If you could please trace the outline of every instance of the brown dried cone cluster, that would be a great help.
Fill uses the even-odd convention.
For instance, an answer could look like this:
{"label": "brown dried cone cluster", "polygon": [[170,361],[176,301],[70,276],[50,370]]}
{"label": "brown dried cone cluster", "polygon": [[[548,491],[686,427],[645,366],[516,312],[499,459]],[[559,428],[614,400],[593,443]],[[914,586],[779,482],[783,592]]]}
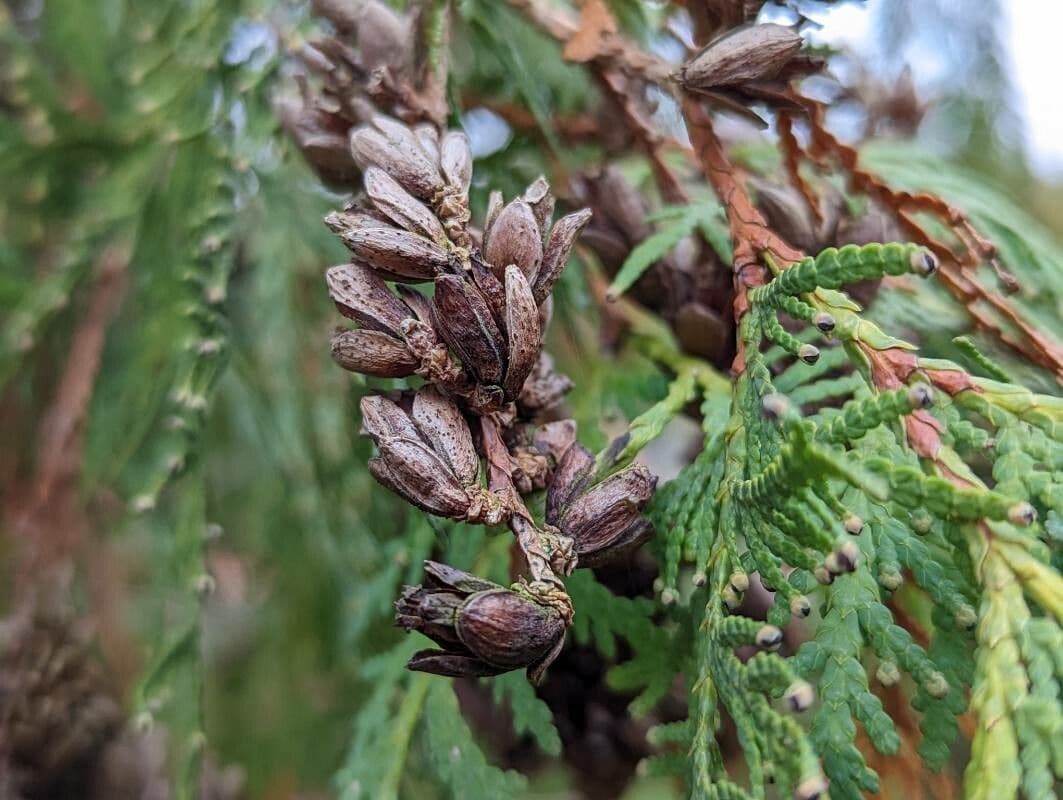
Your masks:
{"label": "brown dried cone cluster", "polygon": [[[734,354],[733,320],[731,312],[732,285],[730,273],[710,246],[694,235],[687,235],[665,256],[647,270],[633,286],[630,294],[643,305],[653,309],[672,325],[683,348],[720,366],[728,365]],[[615,276],[634,248],[654,233],[654,225],[646,219],[651,210],[649,202],[616,167],[607,166],[600,173],[581,175],[572,182],[574,195],[593,209],[594,215],[580,241],[592,250],[607,273]]]}
{"label": "brown dried cone cluster", "polygon": [[[689,4],[696,24],[707,32],[725,29],[678,70],[674,77],[686,89],[698,93],[723,110],[732,111],[763,126],[764,121],[751,107],[762,103],[778,109],[800,110],[788,91],[791,79],[821,70],[823,63],[818,57],[801,53],[802,37],[792,28],[771,24],[741,24],[755,17],[759,3]],[[635,299],[654,310],[671,324],[684,350],[707,359],[721,367],[728,367],[735,353],[732,273],[707,243],[691,233],[642,275],[630,292]],[[635,248],[655,232],[653,224],[647,220],[650,204],[615,168],[607,167],[601,173],[581,176],[574,183],[574,194],[594,209],[596,216],[581,240],[593,250],[608,274],[615,275]],[[803,197],[775,196],[767,184],[762,193],[766,205],[772,204],[792,217],[792,228],[807,240],[812,234],[821,239],[835,232],[844,209],[832,207],[813,211]]]}
{"label": "brown dried cone cluster", "polygon": [[[543,335],[550,318],[550,295],[577,237],[591,216],[585,209],[553,221],[554,199],[544,178],[534,182],[522,196],[504,204],[500,193],[492,194],[481,234],[470,227],[471,156],[465,135],[424,124],[411,127],[380,114],[350,134],[351,151],[364,176],[364,195],[325,221],[354,254],[354,262],[328,269],[327,284],[338,309],[358,327],[338,331],[331,342],[334,359],[348,370],[381,377],[421,376],[427,384],[418,389],[364,397],[361,404],[365,432],[379,448],[368,467],[377,480],[409,502],[434,515],[486,525],[509,524],[529,570],[510,591],[440,564],[427,563],[425,585],[407,588],[397,605],[397,625],[424,632],[445,648],[442,652],[416,655],[409,668],[449,675],[487,675],[525,666],[535,680],[556,656],[573,611],[561,579],[578,566],[595,566],[646,541],[653,529],[640,515],[656,482],[642,466],[631,466],[596,483],[593,456],[576,444],[573,420],[543,421],[559,416],[559,404],[572,385],[542,352]],[[546,487],[549,499],[546,523],[537,524],[521,496]],[[432,283],[430,297],[410,284]]]}
{"label": "brown dried cone cluster", "polygon": [[530,678],[536,682],[545,669],[556,657],[564,641],[565,620],[556,608],[543,604],[524,589],[511,590],[440,563],[428,561],[425,565],[425,577],[423,586],[406,587],[396,606],[396,623],[409,630],[417,630],[434,640],[444,649],[419,651],[411,658],[410,668],[450,676],[491,676],[526,667]]}
{"label": "brown dried cone cluster", "polygon": [[122,723],[122,711],[103,673],[67,624],[57,620],[8,618],[0,632],[0,797],[31,798],[61,797],[84,790],[100,753],[116,736]]}
{"label": "brown dried cone cluster", "polygon": [[[172,797],[167,752],[167,731],[159,724],[146,729],[129,724],[118,700],[118,694],[78,620],[71,620],[63,612],[40,612],[22,605],[0,622],[0,800],[55,800],[62,797],[83,800],[168,800]],[[208,756],[201,771],[197,796],[203,800],[230,800],[242,795],[243,775],[239,767],[218,768]]]}
{"label": "brown dried cone cluster", "polygon": [[447,113],[443,83],[426,60],[427,49],[422,41],[428,4],[422,4],[418,13],[401,13],[380,0],[312,0],[315,12],[330,23],[336,35],[321,37],[303,46],[295,55],[301,66],[298,96],[282,97],[276,107],[284,127],[322,179],[334,185],[355,186],[360,171],[349,146],[348,134],[351,129],[370,120],[382,110],[409,122],[427,120],[442,126]]}

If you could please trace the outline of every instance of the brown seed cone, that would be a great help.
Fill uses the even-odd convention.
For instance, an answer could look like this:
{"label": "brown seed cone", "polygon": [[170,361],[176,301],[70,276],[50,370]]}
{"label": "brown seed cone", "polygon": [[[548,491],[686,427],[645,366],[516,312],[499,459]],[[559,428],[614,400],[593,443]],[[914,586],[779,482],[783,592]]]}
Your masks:
{"label": "brown seed cone", "polygon": [[341,314],[359,323],[362,327],[369,328],[398,337],[403,322],[413,316],[411,309],[390,291],[384,281],[370,268],[362,264],[346,264],[332,267],[325,273],[330,295]]}
{"label": "brown seed cone", "polygon": [[311,167],[325,183],[336,186],[350,186],[356,182],[359,169],[350,151],[348,139],[348,121],[339,116],[307,104],[299,98],[289,96],[278,99],[275,110],[285,131],[294,141]]}
{"label": "brown seed cone", "polygon": [[512,264],[517,266],[530,282],[534,280],[543,257],[542,233],[531,206],[523,199],[517,198],[504,207],[493,221],[489,231],[485,236],[483,247],[484,258],[491,266],[496,276],[503,281],[506,267]]}
{"label": "brown seed cone", "polygon": [[522,271],[516,265],[509,265],[505,273],[506,313],[506,327],[508,338],[508,361],[504,384],[506,399],[515,399],[519,394],[525,382],[538,360],[542,345],[542,331],[540,326],[539,313],[531,288]]}
{"label": "brown seed cone", "polygon": [[331,343],[331,354],[336,363],[350,371],[382,378],[400,378],[414,375],[422,363],[407,347],[403,342],[387,334],[375,330],[363,329],[361,330],[341,330],[334,334]]}
{"label": "brown seed cone", "polygon": [[689,89],[715,89],[774,79],[800,50],[802,43],[801,35],[789,27],[769,23],[740,26],[712,41],[679,70],[679,81]]}
{"label": "brown seed cone", "polygon": [[479,458],[475,450],[470,430],[456,405],[429,385],[419,390],[414,397],[411,416],[420,433],[444,459],[463,486],[470,486],[476,482],[479,468]]}
{"label": "brown seed cone", "polygon": [[501,385],[505,373],[507,345],[488,305],[482,294],[471,283],[456,275],[441,275],[436,280],[433,301],[433,326],[479,383],[490,385]]}
{"label": "brown seed cone", "polygon": [[448,269],[452,261],[451,255],[446,249],[424,237],[401,229],[379,224],[369,224],[367,220],[358,220],[357,224],[342,231],[341,236],[345,244],[359,260],[398,279],[413,282],[427,281]]}
{"label": "brown seed cone", "polygon": [[388,173],[408,192],[420,200],[432,203],[443,193],[445,185],[433,156],[426,151],[413,131],[402,123],[390,117],[379,115],[372,118],[371,125],[359,128],[351,133],[351,150],[356,162],[364,169],[373,166],[379,167]]}
{"label": "brown seed cone", "polygon": [[688,90],[701,93],[715,105],[744,117],[763,128],[768,124],[748,106],[753,103],[764,102],[776,108],[801,109],[788,90],[790,80],[820,71],[825,63],[817,56],[799,54],[803,39],[794,29],[768,23],[747,25],[729,31],[711,42],[677,72],[676,78]]}
{"label": "brown seed cone", "polygon": [[395,624],[408,630],[417,630],[433,639],[443,649],[420,651],[407,663],[410,669],[457,677],[487,676],[525,667],[535,681],[559,652],[564,640],[565,622],[556,608],[539,603],[526,593],[512,591],[448,566],[429,561],[425,563],[425,580],[422,586],[406,587],[396,605]]}
{"label": "brown seed cone", "polygon": [[479,484],[479,459],[474,449],[470,431],[457,406],[432,386],[425,386],[413,394],[409,412],[390,399],[377,395],[362,397],[363,433],[375,442],[380,452],[368,462],[370,471],[377,481],[419,508],[439,516],[491,525],[501,523],[511,511],[502,498]]}
{"label": "brown seed cone", "polygon": [[552,358],[546,353],[541,353],[535,366],[525,383],[517,400],[518,407],[525,418],[541,418],[546,417],[556,411],[573,385],[569,378],[555,370]]}
{"label": "brown seed cone", "polygon": [[443,244],[447,238],[443,227],[436,215],[425,205],[410,194],[384,170],[378,167],[370,166],[365,170],[363,181],[366,193],[375,208],[398,226],[410,232],[426,238],[437,244]]}
{"label": "brown seed cone", "polygon": [[560,276],[566,264],[577,237],[591,219],[592,213],[590,209],[583,209],[561,218],[551,230],[540,268],[533,283],[533,292],[536,303],[541,304],[546,300]]}
{"label": "brown seed cone", "polygon": [[640,513],[652,496],[657,480],[642,464],[632,464],[592,486],[585,486],[594,465],[593,456],[579,445],[573,445],[559,464],[548,491],[546,510],[547,522],[555,526],[565,535],[571,537],[581,567],[595,567],[631,552],[652,536],[654,528]]}

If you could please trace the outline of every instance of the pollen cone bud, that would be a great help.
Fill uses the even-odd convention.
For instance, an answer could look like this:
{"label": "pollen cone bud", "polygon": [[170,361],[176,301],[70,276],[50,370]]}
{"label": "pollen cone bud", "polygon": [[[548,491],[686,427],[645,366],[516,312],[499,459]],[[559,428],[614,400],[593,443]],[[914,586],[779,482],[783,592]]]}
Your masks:
{"label": "pollen cone bud", "polygon": [[819,331],[826,333],[833,331],[836,326],[836,322],[833,316],[826,312],[817,312],[813,318],[813,322]]}
{"label": "pollen cone bud", "polygon": [[758,631],[756,635],[756,643],[758,647],[773,651],[779,648],[783,640],[783,633],[779,628],[773,625],[764,625]]}
{"label": "pollen cone bud", "polygon": [[826,795],[829,787],[827,779],[821,775],[817,775],[801,781],[794,790],[794,800],[818,800]]}
{"label": "pollen cone bud", "polygon": [[1007,514],[1009,521],[1016,525],[1023,526],[1028,526],[1033,524],[1037,519],[1037,511],[1030,503],[1023,501],[1014,505],[1009,509]]}
{"label": "pollen cone bud", "polygon": [[790,602],[790,608],[792,615],[800,617],[808,617],[811,612],[811,606],[807,598],[802,595],[795,595]]}
{"label": "pollen cone bud", "polygon": [[807,710],[813,703],[815,696],[813,687],[806,681],[798,679],[788,687],[784,695],[784,699],[792,710],[799,712]]}
{"label": "pollen cone bud", "polygon": [[557,609],[540,603],[527,594],[507,589],[445,565],[429,561],[425,565],[424,584],[406,588],[396,604],[395,624],[406,629],[419,631],[435,641],[443,649],[418,651],[406,665],[412,670],[454,677],[490,676],[526,667],[531,680],[536,681],[558,654],[563,643],[565,622]]}
{"label": "pollen cone bud", "polygon": [[762,399],[762,409],[765,416],[770,420],[776,420],[780,419],[789,413],[792,407],[787,397],[781,394],[767,394]]}
{"label": "pollen cone bud", "polygon": [[939,261],[936,255],[928,250],[918,250],[911,255],[911,264],[913,272],[924,277],[930,277],[939,269]]}
{"label": "pollen cone bud", "polygon": [[578,443],[570,448],[558,466],[548,490],[546,512],[548,522],[573,539],[580,567],[594,567],[631,552],[652,536],[654,526],[639,513],[652,496],[657,480],[642,464],[632,464],[593,486],[587,486],[594,466],[594,457]]}
{"label": "pollen cone bud", "polygon": [[863,531],[864,525],[864,521],[858,516],[854,514],[848,514],[842,522],[847,533],[854,536],[858,535]]}
{"label": "pollen cone bud", "polygon": [[807,364],[815,364],[818,360],[820,356],[820,350],[813,345],[809,344],[802,344],[798,351],[798,357]]}
{"label": "pollen cone bud", "polygon": [[737,592],[742,593],[748,590],[750,585],[748,574],[743,571],[733,571],[729,579],[729,585]]}
{"label": "pollen cone bud", "polygon": [[930,407],[934,401],[934,396],[932,388],[924,383],[916,383],[909,388],[907,393],[908,401],[913,409],[926,408]]}
{"label": "pollen cone bud", "polygon": [[843,543],[839,548],[828,555],[824,562],[828,570],[835,575],[852,572],[856,570],[859,560],[859,549],[855,543],[848,541]]}

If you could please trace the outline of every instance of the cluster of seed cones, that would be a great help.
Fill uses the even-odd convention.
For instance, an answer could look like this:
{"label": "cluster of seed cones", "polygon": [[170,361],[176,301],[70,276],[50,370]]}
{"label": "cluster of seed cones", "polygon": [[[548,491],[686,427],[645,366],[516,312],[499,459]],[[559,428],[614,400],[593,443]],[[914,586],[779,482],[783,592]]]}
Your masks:
{"label": "cluster of seed cones", "polygon": [[[170,788],[166,728],[161,725],[146,727],[129,724],[120,703],[117,691],[82,622],[61,611],[38,611],[23,603],[0,620],[0,800],[54,800],[58,798],[80,798],[84,800],[168,800],[174,796]],[[197,797],[203,800],[231,800],[242,795],[243,774],[237,767],[218,769],[208,758],[200,775]]]}
{"label": "cluster of seed cones", "polygon": [[[594,456],[576,442],[576,423],[564,418],[560,406],[572,383],[557,372],[541,347],[551,313],[551,292],[590,213],[582,209],[554,221],[554,196],[542,177],[507,204],[493,192],[482,230],[470,225],[469,190],[473,163],[465,134],[440,131],[432,124],[411,126],[380,114],[350,133],[351,154],[363,174],[364,195],[325,221],[353,253],[353,261],[327,270],[328,290],[341,313],[357,324],[334,334],[331,353],[348,370],[380,377],[422,377],[422,388],[363,397],[363,429],[379,450],[368,466],[379,482],[427,513],[480,524],[510,526],[529,572],[508,589],[438,563],[427,563],[425,585],[407,588],[397,604],[397,624],[426,633],[443,649],[415,654],[409,667],[447,675],[489,675],[524,667],[535,680],[558,653],[574,609],[561,581],[578,566],[595,566],[635,548],[652,535],[652,526],[639,514],[652,495],[656,481],[641,464],[601,475]],[[546,489],[545,520],[535,521],[522,496]],[[414,287],[431,283],[431,292]]]}

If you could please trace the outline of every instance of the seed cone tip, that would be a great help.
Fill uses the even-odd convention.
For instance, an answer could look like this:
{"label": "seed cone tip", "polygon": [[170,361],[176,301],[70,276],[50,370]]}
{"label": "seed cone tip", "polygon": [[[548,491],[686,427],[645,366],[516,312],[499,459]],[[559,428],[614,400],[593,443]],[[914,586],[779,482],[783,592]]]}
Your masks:
{"label": "seed cone tip", "polygon": [[859,548],[853,541],[845,541],[837,549],[828,555],[824,562],[828,570],[837,575],[855,571],[859,562]]}

